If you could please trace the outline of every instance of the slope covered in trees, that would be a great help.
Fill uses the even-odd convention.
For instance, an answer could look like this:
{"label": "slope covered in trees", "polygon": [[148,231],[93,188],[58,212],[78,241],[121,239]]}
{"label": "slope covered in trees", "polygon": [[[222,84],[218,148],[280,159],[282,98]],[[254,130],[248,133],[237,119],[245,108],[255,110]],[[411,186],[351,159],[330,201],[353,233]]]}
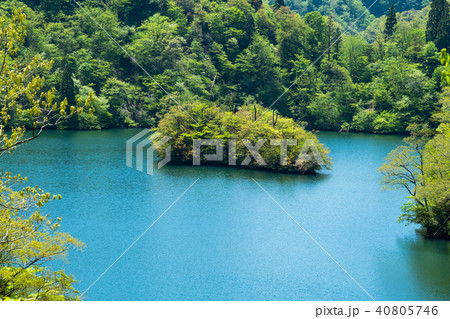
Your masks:
{"label": "slope covered in trees", "polygon": [[[362,30],[376,17],[380,17],[386,14],[392,4],[394,4],[398,12],[408,11],[412,9],[416,10],[420,10],[430,3],[430,0],[416,0],[402,1],[380,0],[376,1],[372,0],[284,0],[287,6],[303,15],[309,12],[317,11],[324,15],[330,15],[345,26],[355,23],[358,30]],[[274,0],[270,0],[269,3],[274,3]]]}
{"label": "slope covered in trees", "polygon": [[[65,2],[48,0],[22,2],[29,18],[26,45],[27,49],[16,58],[27,62],[37,53],[55,61],[53,69],[46,74],[46,87],[58,87],[57,100],[66,97],[72,101],[96,93],[95,116],[90,118],[82,113],[64,127],[86,129],[141,126],[153,128],[173,105],[189,104],[200,99],[210,101],[223,110],[229,110],[230,105],[244,105],[254,103],[275,109],[282,115],[290,117],[309,129],[346,130],[383,133],[403,133],[412,122],[429,123],[431,114],[437,109],[438,94],[441,88],[438,58],[439,44],[426,40],[426,23],[411,19],[402,19],[402,13],[387,40],[383,35],[384,21],[362,34],[353,31],[345,33],[338,16],[328,17],[314,11],[301,16],[279,2],[272,6],[259,1],[235,0],[217,2],[213,1],[158,0],[146,1],[111,0],[107,1],[91,0],[77,1],[82,7],[69,0]],[[18,1],[8,0],[0,4],[0,12],[9,13]],[[29,125],[27,118],[12,118],[11,125]]]}

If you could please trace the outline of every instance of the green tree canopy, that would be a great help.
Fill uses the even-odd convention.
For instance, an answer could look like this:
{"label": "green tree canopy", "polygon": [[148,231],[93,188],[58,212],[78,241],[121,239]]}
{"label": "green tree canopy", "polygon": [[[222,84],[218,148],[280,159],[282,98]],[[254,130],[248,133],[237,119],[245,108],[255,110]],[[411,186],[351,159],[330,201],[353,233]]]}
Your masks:
{"label": "green tree canopy", "polygon": [[449,4],[447,0],[432,0],[431,5],[431,9],[429,13],[427,25],[426,30],[426,35],[427,41],[433,41],[439,50],[445,48],[450,48],[450,19]]}
{"label": "green tree canopy", "polygon": [[388,14],[386,19],[384,33],[386,42],[391,36],[392,36],[395,30],[397,22],[395,7],[395,5],[393,4],[391,4]]}
{"label": "green tree canopy", "polygon": [[450,238],[450,87],[445,87],[440,100],[441,110],[434,117],[441,123],[434,134],[427,126],[421,126],[416,124],[410,125],[411,136],[405,139],[407,146],[400,146],[390,153],[380,171],[383,175],[383,182],[386,188],[402,188],[407,192],[409,201],[402,207],[403,213],[398,220],[410,223],[422,224],[427,236],[439,238]]}
{"label": "green tree canopy", "polygon": [[[60,231],[59,219],[55,222],[41,212],[42,207],[51,200],[60,199],[60,195],[51,195],[38,188],[23,185],[27,180],[20,175],[0,171],[0,300],[18,299],[27,300],[67,300],[76,299],[76,291],[73,287],[73,278],[62,271],[53,271],[45,264],[52,260],[65,260],[68,250],[81,247],[82,243],[66,233]],[[67,110],[68,103],[67,98],[57,104],[55,90],[43,91],[44,81],[42,73],[48,71],[52,66],[52,61],[48,61],[37,55],[27,63],[19,57],[26,35],[26,16],[22,9],[14,8],[10,17],[0,16],[0,99],[0,156],[11,152],[17,147],[38,137],[46,127],[56,126],[76,114],[80,114],[91,106],[93,95],[89,96],[85,102],[78,101]],[[17,119],[21,120],[32,128],[29,134],[23,125],[17,124]],[[8,124],[11,129],[10,133],[5,131]],[[16,122],[8,122],[14,116]]]}

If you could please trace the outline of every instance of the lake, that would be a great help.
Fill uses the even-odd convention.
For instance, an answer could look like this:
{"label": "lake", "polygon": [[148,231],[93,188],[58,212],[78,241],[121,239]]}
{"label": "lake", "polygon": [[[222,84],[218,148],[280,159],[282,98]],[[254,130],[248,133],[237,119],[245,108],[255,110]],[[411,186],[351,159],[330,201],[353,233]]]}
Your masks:
{"label": "lake", "polygon": [[[450,242],[425,240],[416,233],[417,226],[407,226],[397,223],[401,205],[405,202],[405,194],[399,191],[382,191],[378,169],[387,153],[401,143],[401,137],[359,134],[319,133],[320,141],[330,148],[334,164],[333,169],[314,176],[302,176],[220,167],[165,166],[150,176],[125,165],[125,141],[141,130],[128,129],[99,131],[47,131],[39,139],[19,148],[12,156],[4,155],[1,160],[1,169],[28,176],[30,184],[38,186],[49,192],[62,194],[63,200],[50,203],[43,209],[53,217],[62,216],[62,228],[87,244],[84,251],[71,253],[63,267],[77,279],[77,289],[83,292],[198,178],[197,182],[146,234],[93,285],[83,298],[89,300],[370,300],[369,296],[357,285],[356,280],[375,300],[450,300]],[[310,238],[253,180],[257,181],[316,241]],[[341,265],[343,270],[329,257],[331,256]],[[325,254],[318,244],[331,255]]]}

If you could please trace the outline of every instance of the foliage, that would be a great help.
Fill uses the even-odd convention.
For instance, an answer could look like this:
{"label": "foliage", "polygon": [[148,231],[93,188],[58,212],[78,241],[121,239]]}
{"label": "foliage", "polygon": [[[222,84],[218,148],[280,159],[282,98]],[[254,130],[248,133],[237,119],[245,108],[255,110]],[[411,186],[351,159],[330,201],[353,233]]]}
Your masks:
{"label": "foliage", "polygon": [[281,8],[281,7],[285,6],[285,4],[284,0],[275,0],[274,8],[277,9]]}
{"label": "foliage", "polygon": [[[370,0],[362,0],[363,5],[367,7],[371,7],[370,12],[374,15],[378,17],[384,14],[389,8],[392,3],[392,0],[380,0],[374,3],[374,1]],[[395,3],[396,8],[397,6],[398,11],[419,10],[426,6],[431,0],[409,0],[407,1],[400,1]]]}
{"label": "foliage", "polygon": [[450,56],[447,52],[445,48],[441,51],[441,55],[440,59],[441,63],[442,64],[446,67],[445,68],[442,72],[442,79],[443,83],[444,81],[450,84]]}
{"label": "foliage", "polygon": [[146,70],[152,74],[160,74],[166,69],[172,68],[181,56],[181,48],[183,39],[177,36],[178,29],[178,25],[172,21],[167,17],[156,14],[144,22],[139,28],[132,43],[128,47],[129,52],[139,61],[145,61],[141,64]]}
{"label": "foliage", "polygon": [[393,3],[390,7],[388,14],[386,19],[384,33],[386,41],[387,40],[388,40],[390,36],[394,33],[397,22],[395,7],[395,6]]}
{"label": "foliage", "polygon": [[[319,143],[315,135],[306,131],[289,118],[279,117],[275,122],[272,113],[259,105],[244,105],[239,112],[223,112],[216,106],[203,102],[195,102],[182,108],[190,115],[175,106],[159,123],[157,131],[163,137],[171,137],[169,143],[172,148],[172,158],[171,163],[193,163],[193,139],[222,139],[226,150],[223,162],[205,162],[205,164],[216,165],[224,165],[228,163],[229,146],[230,140],[236,140],[236,150],[237,166],[259,169],[272,170],[295,173],[312,173],[323,168],[315,157],[298,162],[299,155],[306,140],[313,140],[327,168],[332,164],[327,156],[329,150]],[[255,145],[262,140],[266,141],[259,152],[267,165],[263,166],[253,160],[247,164],[243,164],[245,158],[250,155],[244,144],[245,139]],[[285,166],[280,164],[280,148],[269,145],[269,139],[297,139],[297,145],[288,146]],[[164,156],[165,148],[158,149],[159,156]],[[204,147],[201,154],[208,153],[208,148]],[[256,117],[258,121],[254,122]]]}
{"label": "foliage", "polygon": [[328,94],[321,94],[307,107],[314,126],[321,129],[331,130],[335,130],[340,127],[339,122],[340,115],[338,107],[333,101],[331,94],[327,93]]}
{"label": "foliage", "polygon": [[[243,0],[217,1],[163,0],[141,1],[119,0],[87,0],[78,2],[84,7],[51,5],[54,1],[31,1],[27,3],[28,33],[25,42],[26,49],[15,60],[28,61],[35,56],[54,59],[55,63],[45,69],[44,91],[56,86],[55,101],[68,100],[67,113],[74,102],[85,99],[88,92],[99,96],[94,105],[97,111],[92,117],[78,115],[59,123],[58,128],[85,129],[134,127],[155,127],[172,105],[208,100],[224,110],[231,110],[251,99],[265,107],[269,107],[311,129],[340,130],[343,125],[350,130],[378,133],[405,133],[407,126],[415,122],[432,124],[431,115],[437,107],[440,71],[437,45],[426,38],[426,21],[430,8],[425,0],[400,3],[390,10],[390,16],[377,19],[363,11],[373,3],[358,0],[308,1],[289,0],[265,3],[261,1]],[[12,113],[8,125],[32,127],[28,116]],[[370,9],[377,17],[388,11],[390,3],[382,0]],[[7,0],[0,3],[0,12],[9,12],[16,1]],[[355,26],[347,27],[362,15]],[[372,110],[366,115],[363,110]]]}
{"label": "foliage", "polygon": [[[67,98],[67,104],[66,113],[70,113],[70,106],[76,105],[76,95],[74,82],[72,77],[74,72],[74,60],[66,57],[63,61],[63,71],[61,81],[60,89],[58,93],[62,97]],[[78,128],[77,118],[76,114],[69,119],[68,128]]]}
{"label": "foliage", "polygon": [[427,41],[433,41],[438,49],[450,48],[450,19],[449,4],[447,0],[432,0],[431,5],[431,9],[429,13],[429,18],[427,24],[426,31],[426,35]]}
{"label": "foliage", "polygon": [[368,25],[373,17],[371,16],[370,12],[365,13],[366,9],[361,0],[332,0],[328,1],[322,0],[286,0],[286,5],[304,16],[308,12],[317,11],[324,15],[330,16],[337,20],[341,25],[348,26],[356,21],[356,28],[363,28]]}
{"label": "foliage", "polygon": [[[82,243],[67,234],[60,231],[60,218],[55,222],[41,212],[42,207],[50,201],[61,198],[60,195],[51,195],[36,187],[23,186],[27,179],[22,176],[0,171],[0,300],[75,300],[77,291],[73,287],[74,279],[61,271],[53,271],[46,264],[53,260],[65,260],[68,250],[81,247]],[[10,16],[0,16],[0,101],[1,105],[0,116],[0,156],[12,152],[15,148],[36,138],[41,134],[44,128],[61,124],[75,115],[82,114],[88,109],[92,112],[93,94],[89,94],[84,101],[71,99],[70,104],[66,97],[57,103],[56,89],[43,90],[45,83],[43,74],[52,68],[53,61],[46,60],[40,55],[28,58],[22,53],[26,51],[23,45],[26,39],[26,16],[23,10],[12,6]],[[70,83],[71,71],[66,71],[64,85],[73,88]],[[25,126],[16,126],[25,123],[31,128],[31,133],[27,132]],[[4,128],[10,128],[9,132]]]}
{"label": "foliage", "polygon": [[[53,88],[45,92],[41,91],[44,85],[44,77],[37,72],[44,72],[51,69],[53,62],[44,59],[38,55],[32,58],[28,64],[19,57],[17,57],[20,46],[24,42],[26,34],[25,20],[26,16],[21,9],[14,9],[11,19],[0,17],[0,61],[1,65],[0,74],[0,101],[1,105],[0,116],[0,152],[9,151],[20,145],[38,137],[45,127],[58,125],[74,114],[81,113],[87,108],[93,113],[93,109],[89,107],[93,99],[93,94],[83,103],[80,99],[76,105],[70,105],[65,98],[60,104],[55,101],[55,89]],[[13,118],[20,117],[28,120],[31,125],[32,132],[31,136],[25,136],[25,127],[13,127],[7,123]],[[6,134],[4,130],[8,126],[12,130],[10,135]]]}
{"label": "foliage", "polygon": [[61,271],[52,271],[43,265],[50,261],[60,259],[64,260],[69,249],[82,247],[82,243],[67,234],[59,231],[60,223],[60,217],[56,222],[52,222],[48,216],[42,215],[40,209],[51,200],[60,199],[60,195],[51,195],[38,188],[20,186],[27,180],[19,175],[14,176],[6,172],[0,174],[0,300],[16,299],[27,300],[67,300],[76,299],[76,291],[72,286],[74,279]]}
{"label": "foliage", "polygon": [[[383,175],[383,182],[386,188],[402,188],[407,192],[409,200],[402,208],[403,212],[399,220],[409,223],[421,224],[429,237],[444,238],[450,238],[450,88],[445,87],[441,97],[441,110],[433,116],[440,123],[433,137],[431,138],[433,133],[428,127],[415,124],[410,126],[411,136],[405,139],[407,146],[400,146],[390,153],[380,170]],[[444,50],[443,57],[446,54]]]}
{"label": "foliage", "polygon": [[377,117],[377,112],[373,109],[366,109],[359,111],[353,118],[353,120],[351,124],[351,128],[356,131],[365,132],[373,132],[374,130],[374,121],[375,121]]}
{"label": "foliage", "polygon": [[449,186],[450,178],[449,145],[450,137],[448,126],[439,130],[436,136],[429,140],[430,133],[426,127],[421,129],[417,126],[412,126],[412,136],[405,139],[408,145],[398,147],[387,156],[386,162],[380,169],[385,187],[393,189],[400,188],[407,192],[409,200],[402,208],[403,212],[398,221],[423,225],[427,236],[450,238],[450,190]]}
{"label": "foliage", "polygon": [[278,65],[275,48],[271,45],[267,39],[259,35],[256,35],[249,47],[241,54],[236,59],[236,81],[239,85],[240,89],[255,97],[266,105],[268,105],[280,96],[283,91],[281,80],[281,71]]}

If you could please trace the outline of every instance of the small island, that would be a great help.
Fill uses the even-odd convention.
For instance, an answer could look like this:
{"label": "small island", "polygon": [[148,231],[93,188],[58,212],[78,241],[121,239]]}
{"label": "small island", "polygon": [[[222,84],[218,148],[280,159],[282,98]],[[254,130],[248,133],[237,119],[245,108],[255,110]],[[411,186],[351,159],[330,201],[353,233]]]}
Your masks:
{"label": "small island", "polygon": [[[157,128],[160,139],[164,137],[171,148],[171,164],[217,165],[274,171],[286,173],[303,174],[312,174],[324,168],[331,168],[331,160],[328,156],[329,151],[324,145],[320,144],[315,134],[307,131],[292,119],[279,116],[277,112],[263,107],[257,104],[244,105],[231,111],[226,111],[208,102],[198,102],[180,107],[175,107],[163,117]],[[157,150],[159,157],[165,157],[166,148],[160,146]],[[205,158],[209,154],[214,154],[220,158],[213,160]]]}

